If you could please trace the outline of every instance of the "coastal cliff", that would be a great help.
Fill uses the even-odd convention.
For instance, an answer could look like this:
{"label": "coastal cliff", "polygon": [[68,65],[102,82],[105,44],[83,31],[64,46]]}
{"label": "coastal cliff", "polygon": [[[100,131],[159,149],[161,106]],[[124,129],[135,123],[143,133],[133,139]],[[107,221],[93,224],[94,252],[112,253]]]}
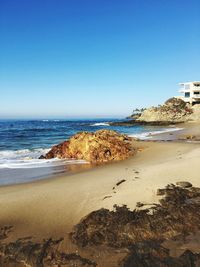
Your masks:
{"label": "coastal cliff", "polygon": [[188,121],[200,121],[200,104],[196,104],[193,106],[190,104],[178,98],[169,98],[163,105],[159,105],[156,107],[152,107],[145,109],[141,109],[143,110],[139,113],[138,111],[137,115],[133,114],[126,120],[115,122],[110,123],[110,125],[115,126],[133,126],[138,125],[161,126],[165,126],[170,125],[187,122]]}
{"label": "coastal cliff", "polygon": [[164,104],[157,107],[152,107],[147,109],[143,111],[139,118],[137,119],[138,121],[153,122],[157,121],[161,122],[165,121],[170,122],[184,122],[190,120],[191,115],[193,112],[192,106],[189,104],[180,99],[176,98],[169,98]]}

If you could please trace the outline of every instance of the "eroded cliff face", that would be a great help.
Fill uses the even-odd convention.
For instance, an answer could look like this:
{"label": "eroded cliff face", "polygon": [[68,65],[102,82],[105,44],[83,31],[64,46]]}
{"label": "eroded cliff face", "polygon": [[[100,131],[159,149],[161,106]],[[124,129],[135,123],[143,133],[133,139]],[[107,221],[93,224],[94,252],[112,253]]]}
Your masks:
{"label": "eroded cliff face", "polygon": [[178,98],[170,98],[170,99],[166,101],[163,105],[156,107],[152,107],[145,110],[137,120],[149,122],[158,121],[163,122],[161,121],[176,122],[183,122],[188,121],[192,119],[192,115],[194,111],[194,110],[191,105]]}
{"label": "eroded cliff face", "polygon": [[66,141],[53,147],[43,158],[49,159],[57,157],[58,158],[65,158],[82,159],[88,161],[92,163],[98,163],[112,161],[122,160],[127,158],[135,152],[135,151],[131,145],[131,138],[125,135],[120,134],[114,131],[108,130],[99,130],[94,133],[90,132],[84,132],[78,133],[69,139],[69,141]]}

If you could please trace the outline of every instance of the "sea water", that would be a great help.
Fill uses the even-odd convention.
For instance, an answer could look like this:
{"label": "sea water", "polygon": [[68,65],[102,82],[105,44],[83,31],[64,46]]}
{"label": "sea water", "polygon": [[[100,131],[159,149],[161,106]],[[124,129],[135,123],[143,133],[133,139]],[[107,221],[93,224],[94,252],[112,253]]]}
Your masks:
{"label": "sea water", "polygon": [[70,138],[70,137],[78,132],[84,131],[93,132],[102,129],[108,129],[117,131],[137,138],[146,139],[157,133],[171,131],[171,128],[150,126],[110,126],[108,122],[120,121],[120,119],[105,119],[98,119],[64,120],[54,119],[32,120],[0,120],[0,185],[5,185],[15,183],[21,183],[35,180],[65,172],[69,172],[73,170],[85,169],[88,163],[81,160],[68,160],[51,159],[49,160],[39,159],[40,156],[46,154],[52,146]]}

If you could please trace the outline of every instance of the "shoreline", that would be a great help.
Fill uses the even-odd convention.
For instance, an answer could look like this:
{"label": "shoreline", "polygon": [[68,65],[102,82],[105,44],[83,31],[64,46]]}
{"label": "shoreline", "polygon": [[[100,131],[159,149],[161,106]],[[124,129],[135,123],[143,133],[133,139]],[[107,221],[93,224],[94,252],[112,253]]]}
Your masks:
{"label": "shoreline", "polygon": [[157,135],[152,135],[151,141],[171,141],[183,142],[187,141],[183,139],[181,140],[182,137],[185,136],[189,135],[194,136],[198,136],[200,135],[200,131],[199,128],[200,122],[194,122],[190,121],[192,122],[187,122],[180,124],[179,125],[181,129],[176,131],[170,132],[161,133]]}
{"label": "shoreline", "polygon": [[[95,166],[88,163],[79,163],[76,159],[75,161],[71,160],[66,160],[66,163],[62,162],[63,160],[53,161],[51,163],[47,161],[39,163],[37,159],[33,158],[33,160],[28,158],[26,154],[24,159],[22,158],[19,162],[10,160],[10,162],[3,164],[5,167],[1,166],[0,173],[0,186],[20,184],[34,182],[45,179],[50,179],[59,175],[69,175],[72,173],[77,173],[91,168],[95,168]],[[163,135],[161,134],[169,133],[177,131],[180,131],[180,129],[173,127],[169,128],[169,127],[156,128],[153,127],[152,131],[135,134],[129,134],[128,136],[132,138],[139,138],[139,141],[152,141],[158,139],[156,138]],[[21,151],[26,151],[25,149]]]}
{"label": "shoreline", "polygon": [[[174,168],[178,163],[186,159],[178,159],[184,155],[186,157],[191,153],[200,153],[200,149],[198,148],[198,144],[194,144],[179,142],[139,141],[139,146],[143,149],[132,157],[123,161],[115,162],[98,166],[85,171],[71,174],[62,174],[49,178],[22,184],[0,186],[0,206],[3,211],[3,203],[5,204],[9,195],[10,210],[14,208],[11,200],[13,197],[19,201],[13,201],[19,208],[28,200],[31,202],[41,202],[40,208],[48,203],[47,199],[52,203],[51,196],[51,192],[54,192],[59,199],[59,207],[64,199],[64,195],[66,195],[66,201],[69,198],[72,206],[78,201],[73,202],[75,194],[75,198],[80,197],[76,195],[81,193],[85,204],[82,204],[76,217],[76,222],[93,210],[103,207],[111,209],[114,204],[125,204],[134,209],[137,202],[140,201],[152,203],[159,200],[156,194],[157,188],[165,186],[166,184],[182,180],[189,180],[194,183],[196,181],[188,176],[188,179],[185,172],[182,178],[168,175],[168,179],[166,176],[159,181],[157,173],[155,185],[149,184],[147,177],[152,175],[158,171],[163,172],[167,164]],[[118,194],[113,192],[112,188],[122,179],[127,179],[119,188]],[[137,187],[134,197],[131,197],[131,188],[126,186],[133,185]],[[145,196],[141,197],[141,193],[144,186],[151,187],[147,188]],[[87,206],[89,202],[93,202],[83,212],[82,206]],[[62,186],[66,184],[66,192]],[[2,223],[2,215],[1,213],[0,224]],[[90,201],[89,197],[93,197],[93,201]],[[153,195],[148,195],[151,190]],[[44,203],[42,199],[47,198]],[[9,211],[7,207],[5,214]],[[181,169],[177,168],[176,173]],[[140,176],[145,176],[142,180]],[[122,187],[125,191],[121,192]],[[105,199],[106,196],[112,196]],[[74,196],[70,199],[70,195]],[[8,217],[13,214],[11,212]],[[152,157],[152,152],[155,155]],[[200,181],[197,185],[200,186]],[[41,201],[39,196],[42,196]],[[75,224],[74,222],[71,226]]]}
{"label": "shoreline", "polygon": [[[38,167],[30,167],[32,163],[27,160],[22,167],[16,165],[16,167],[12,166],[12,162],[10,167],[1,168],[0,179],[0,186],[20,184],[28,183],[32,182],[36,182],[40,180],[47,179],[55,177],[62,175],[69,175],[72,173],[77,173],[86,169],[91,168],[95,168],[89,163],[76,163],[76,161],[71,163],[67,162],[67,164],[62,163],[62,165],[59,160],[57,165],[54,160],[52,165],[50,164],[45,166],[44,163]],[[128,136],[134,139],[136,138],[140,141],[170,141],[175,140],[178,133],[184,131],[184,123],[179,129],[173,125],[162,128],[161,130],[159,126],[157,131],[155,128],[146,132],[137,134],[129,134]],[[26,166],[28,163],[28,167]]]}
{"label": "shoreline", "polygon": [[[71,242],[69,235],[72,231],[74,226],[78,224],[81,220],[91,212],[103,208],[112,210],[114,205],[125,205],[132,210],[134,210],[138,202],[144,203],[146,208],[150,207],[153,203],[159,203],[160,196],[157,195],[157,190],[164,187],[168,184],[174,184],[181,181],[187,181],[191,183],[196,187],[200,187],[200,182],[198,173],[199,167],[200,148],[198,143],[192,143],[178,140],[180,136],[190,133],[195,134],[200,133],[198,124],[193,125],[189,124],[183,130],[175,132],[172,136],[167,132],[168,137],[175,138],[176,141],[151,140],[145,141],[133,141],[133,146],[140,148],[136,155],[125,160],[96,166],[97,167],[76,173],[58,175],[50,178],[23,184],[0,186],[0,223],[1,227],[7,225],[14,226],[8,237],[5,241],[10,242],[23,237],[31,236],[32,240],[39,242],[45,238],[59,238],[63,236],[64,240],[61,246],[63,250],[72,253],[78,251],[83,257],[90,258],[91,254],[96,255],[97,251],[93,248],[79,248]],[[98,253],[101,253],[101,258],[93,257],[100,267],[106,266],[117,267],[116,262],[127,254],[123,251],[116,253],[116,251],[102,248],[98,248]],[[200,247],[200,241],[196,240],[195,244],[190,239],[190,243],[173,245],[173,255],[179,255],[187,245],[192,249],[196,246]]]}
{"label": "shoreline", "polygon": [[[86,171],[103,165],[112,164],[118,163],[120,161],[104,163],[95,165],[88,162],[84,163],[75,163],[71,162],[73,163],[64,165],[64,164],[52,166],[44,167],[42,169],[43,172],[41,174],[41,167],[37,168],[12,168],[2,169],[6,175],[3,173],[0,175],[5,178],[3,178],[3,183],[1,180],[0,188],[6,186],[11,186],[20,184],[35,183],[41,181],[41,180],[52,179],[62,176],[66,176]],[[185,129],[181,127],[180,129],[173,127],[166,129],[162,131],[156,132],[148,133],[144,139],[137,139],[137,136],[138,135],[129,135],[134,141],[136,137],[137,141],[134,145],[140,149],[141,142],[157,142],[174,141],[178,141],[179,132],[180,133],[184,132]],[[17,181],[17,176],[13,181],[17,182],[4,182],[6,176],[13,175],[11,174],[17,171],[19,178],[20,176],[20,181]],[[26,179],[30,172],[31,172],[34,177]],[[51,169],[58,170],[51,173]],[[140,135],[142,134],[137,134]]]}

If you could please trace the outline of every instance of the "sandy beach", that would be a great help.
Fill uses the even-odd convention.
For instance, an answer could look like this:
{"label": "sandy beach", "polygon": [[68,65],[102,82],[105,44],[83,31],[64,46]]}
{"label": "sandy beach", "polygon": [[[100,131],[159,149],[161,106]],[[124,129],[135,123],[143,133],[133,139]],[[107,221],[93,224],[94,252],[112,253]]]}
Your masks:
{"label": "sandy beach", "polygon": [[[171,142],[155,141],[133,141],[133,146],[139,148],[136,155],[126,160],[115,163],[98,166],[81,172],[67,175],[62,175],[55,177],[30,183],[5,186],[0,187],[0,226],[9,225],[13,226],[12,232],[9,235],[7,241],[15,240],[22,237],[30,236],[35,240],[40,240],[51,237],[54,238],[64,237],[66,241],[63,245],[64,249],[72,252],[77,249],[70,241],[68,235],[76,224],[86,215],[95,210],[102,208],[112,209],[114,204],[121,205],[126,205],[131,209],[135,209],[137,201],[145,204],[158,203],[159,199],[156,193],[158,188],[163,188],[168,184],[175,183],[179,181],[189,181],[195,186],[200,187],[200,182],[198,173],[199,169],[200,148],[198,143],[192,143],[176,141]],[[185,129],[176,133],[176,140],[182,135],[189,132],[188,126]],[[98,262],[99,266],[105,266],[106,253]],[[198,133],[198,126],[196,125],[189,133]],[[116,184],[122,180],[126,180],[117,186]],[[108,266],[114,266],[110,261]]]}
{"label": "sandy beach", "polygon": [[200,181],[199,177],[200,141],[200,102],[199,53],[200,1],[80,1],[10,1],[2,0],[0,4],[0,31],[1,35],[0,50],[0,191],[0,267],[200,267]]}
{"label": "sandy beach", "polygon": [[[103,207],[111,209],[115,203],[119,205],[125,204],[132,209],[133,209],[138,201],[149,203],[158,201],[156,194],[157,189],[171,183],[175,183],[178,181],[189,181],[196,186],[200,186],[198,173],[199,165],[198,159],[200,155],[200,151],[199,144],[182,142],[168,142],[141,141],[137,142],[132,142],[134,146],[140,148],[138,153],[127,160],[115,163],[95,167],[85,171],[69,175],[62,175],[52,178],[25,184],[6,186],[0,187],[0,208],[1,212],[0,221],[1,225],[9,224],[15,226],[15,236],[29,235],[38,236],[61,235],[71,231],[74,224],[78,223],[80,219],[92,211]],[[123,179],[127,180],[118,186],[115,184]]]}

